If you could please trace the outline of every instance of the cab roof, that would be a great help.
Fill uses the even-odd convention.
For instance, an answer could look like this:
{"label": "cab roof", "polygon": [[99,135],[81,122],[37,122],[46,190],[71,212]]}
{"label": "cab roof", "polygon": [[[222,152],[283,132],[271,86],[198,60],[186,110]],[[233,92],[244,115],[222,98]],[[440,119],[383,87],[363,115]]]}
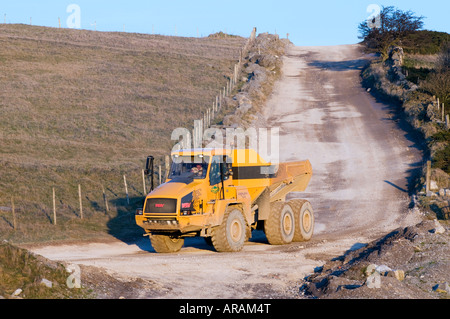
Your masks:
{"label": "cab roof", "polygon": [[191,149],[181,149],[177,151],[174,151],[170,154],[173,156],[204,155],[203,156],[227,155],[233,158],[233,163],[237,165],[251,165],[260,164],[258,165],[270,164],[262,158],[254,149],[216,148],[193,148]]}

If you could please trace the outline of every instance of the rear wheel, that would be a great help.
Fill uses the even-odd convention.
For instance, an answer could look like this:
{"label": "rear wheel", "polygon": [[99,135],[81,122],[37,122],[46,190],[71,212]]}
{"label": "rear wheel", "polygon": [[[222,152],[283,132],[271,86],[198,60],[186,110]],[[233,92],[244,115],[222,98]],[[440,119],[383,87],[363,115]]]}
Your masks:
{"label": "rear wheel", "polygon": [[288,203],[294,211],[295,217],[295,232],[293,240],[295,242],[306,241],[310,240],[313,234],[314,226],[314,213],[311,205],[309,201],[300,199],[291,199]]}
{"label": "rear wheel", "polygon": [[151,244],[155,251],[159,253],[169,253],[178,252],[182,247],[184,243],[184,238],[173,237],[166,235],[150,235]]}
{"label": "rear wheel", "polygon": [[294,218],[294,213],[291,206],[282,201],[277,202],[271,203],[270,213],[268,219],[264,223],[264,230],[267,238],[270,244],[275,245],[289,244],[293,240],[295,227]]}
{"label": "rear wheel", "polygon": [[244,243],[246,239],[246,224],[242,212],[240,208],[236,206],[232,206],[227,208],[223,219],[222,224],[212,229],[212,243],[217,252],[236,252],[242,250]]}

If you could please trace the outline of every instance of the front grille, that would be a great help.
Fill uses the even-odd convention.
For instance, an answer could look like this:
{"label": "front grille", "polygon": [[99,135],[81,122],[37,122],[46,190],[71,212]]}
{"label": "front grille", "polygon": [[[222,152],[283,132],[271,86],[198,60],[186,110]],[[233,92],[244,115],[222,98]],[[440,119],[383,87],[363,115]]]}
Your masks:
{"label": "front grille", "polygon": [[146,202],[145,208],[144,215],[150,215],[171,216],[175,216],[177,212],[176,213],[177,200],[175,199],[159,198],[149,198]]}

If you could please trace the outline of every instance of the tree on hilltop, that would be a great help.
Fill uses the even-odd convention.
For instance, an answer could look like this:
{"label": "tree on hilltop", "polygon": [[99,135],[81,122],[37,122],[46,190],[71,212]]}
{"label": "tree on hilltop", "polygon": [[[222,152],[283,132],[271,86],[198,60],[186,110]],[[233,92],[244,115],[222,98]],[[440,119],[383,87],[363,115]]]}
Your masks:
{"label": "tree on hilltop", "polygon": [[422,29],[424,16],[416,16],[414,12],[410,11],[403,11],[391,6],[382,8],[378,16],[377,16],[371,21],[367,20],[359,24],[358,29],[359,33],[359,37],[368,48],[380,52],[386,59],[389,47],[397,44],[401,45],[402,39],[409,34]]}

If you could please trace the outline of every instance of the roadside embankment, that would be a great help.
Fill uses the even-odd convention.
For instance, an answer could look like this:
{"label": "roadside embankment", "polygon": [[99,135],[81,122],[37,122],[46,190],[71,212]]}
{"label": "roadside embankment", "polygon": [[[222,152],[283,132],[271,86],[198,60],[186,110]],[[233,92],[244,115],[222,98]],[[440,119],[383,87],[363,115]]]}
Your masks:
{"label": "roadside embankment", "polygon": [[[436,97],[423,90],[420,85],[409,81],[403,69],[405,55],[401,47],[391,47],[387,61],[375,60],[362,72],[363,85],[378,99],[387,100],[391,103],[398,105],[398,117],[404,119],[422,142],[424,150],[423,168],[421,175],[416,178],[414,189],[411,190],[413,194],[413,201],[418,204],[427,211],[441,219],[449,219],[450,215],[450,176],[440,163],[449,160],[444,158],[450,143],[449,124],[445,122],[443,106]],[[428,189],[426,186],[427,178],[427,163],[428,159],[432,164],[428,177],[429,181]]]}

